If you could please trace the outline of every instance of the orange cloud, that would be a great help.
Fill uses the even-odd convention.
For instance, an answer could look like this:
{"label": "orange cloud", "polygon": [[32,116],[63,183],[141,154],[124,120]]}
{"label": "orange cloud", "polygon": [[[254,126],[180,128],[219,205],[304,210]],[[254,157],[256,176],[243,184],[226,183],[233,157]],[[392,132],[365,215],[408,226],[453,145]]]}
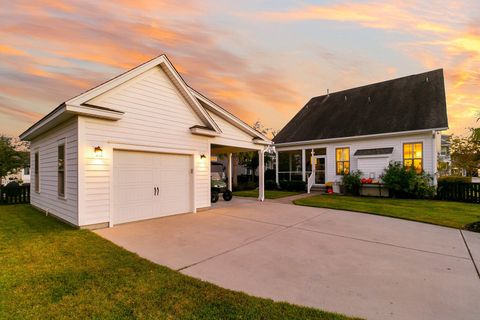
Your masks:
{"label": "orange cloud", "polygon": [[25,55],[25,52],[21,50],[19,50],[13,47],[6,45],[0,45],[0,55],[11,55],[20,56]]}
{"label": "orange cloud", "polygon": [[363,26],[371,28],[388,29],[414,30],[429,31],[439,33],[450,33],[450,27],[441,23],[430,21],[423,21],[416,15],[411,12],[412,5],[411,1],[394,2],[382,1],[380,2],[352,3],[345,3],[326,5],[309,5],[301,8],[283,12],[270,12],[259,15],[262,18],[280,21],[315,20],[350,22],[357,23]]}

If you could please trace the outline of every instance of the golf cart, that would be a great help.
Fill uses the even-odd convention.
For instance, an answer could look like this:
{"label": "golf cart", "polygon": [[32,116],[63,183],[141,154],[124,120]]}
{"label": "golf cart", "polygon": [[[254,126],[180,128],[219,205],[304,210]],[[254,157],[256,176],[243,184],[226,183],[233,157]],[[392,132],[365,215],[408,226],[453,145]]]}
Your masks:
{"label": "golf cart", "polygon": [[216,203],[219,198],[219,194],[222,193],[222,196],[225,201],[230,201],[232,198],[232,192],[228,188],[226,180],[225,172],[225,168],[223,164],[219,162],[213,162],[212,160],[211,165],[211,202]]}

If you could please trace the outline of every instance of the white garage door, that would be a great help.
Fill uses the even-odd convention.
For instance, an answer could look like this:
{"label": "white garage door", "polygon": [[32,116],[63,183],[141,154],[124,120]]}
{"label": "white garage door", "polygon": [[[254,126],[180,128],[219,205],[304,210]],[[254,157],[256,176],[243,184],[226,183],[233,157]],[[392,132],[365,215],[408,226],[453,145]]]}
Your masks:
{"label": "white garage door", "polygon": [[192,211],[192,165],[191,156],[185,155],[122,151],[114,151],[114,193],[113,216],[114,224],[159,217]]}

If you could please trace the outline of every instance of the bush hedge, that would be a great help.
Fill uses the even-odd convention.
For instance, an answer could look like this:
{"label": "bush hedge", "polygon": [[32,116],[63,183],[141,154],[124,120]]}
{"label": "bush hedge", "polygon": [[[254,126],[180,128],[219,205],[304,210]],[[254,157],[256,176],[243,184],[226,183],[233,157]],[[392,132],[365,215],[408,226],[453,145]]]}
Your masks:
{"label": "bush hedge", "polygon": [[277,190],[278,188],[277,184],[275,180],[265,180],[265,189],[268,190]]}
{"label": "bush hedge", "polygon": [[291,181],[286,180],[282,180],[279,182],[281,190],[292,191],[305,191],[306,189],[306,182],[305,182],[301,180],[295,181],[297,180]]}
{"label": "bush hedge", "polygon": [[362,172],[359,170],[348,173],[342,176],[342,184],[347,194],[355,195],[359,195],[359,190],[361,186],[361,180]]}
{"label": "bush hedge", "polygon": [[234,191],[253,190],[255,189],[259,186],[258,185],[256,182],[252,181],[247,181],[241,183],[239,182],[237,186],[234,189]]}
{"label": "bush hedge", "polygon": [[268,180],[275,180],[276,178],[276,174],[274,169],[267,169],[265,172],[265,178],[266,182]]}
{"label": "bush hedge", "polygon": [[438,178],[438,184],[447,183],[470,183],[472,182],[472,178],[471,177],[455,176],[445,176]]}
{"label": "bush hedge", "polygon": [[389,189],[391,197],[406,198],[432,198],[435,194],[435,187],[433,184],[433,180],[432,176],[424,172],[417,174],[414,169],[408,169],[398,162],[392,162],[385,168],[381,178],[384,184]]}

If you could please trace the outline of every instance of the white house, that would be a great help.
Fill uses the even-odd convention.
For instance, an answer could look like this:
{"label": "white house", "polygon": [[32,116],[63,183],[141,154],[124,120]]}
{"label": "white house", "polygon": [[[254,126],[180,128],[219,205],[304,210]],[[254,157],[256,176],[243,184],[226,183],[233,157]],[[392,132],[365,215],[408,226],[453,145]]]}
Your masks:
{"label": "white house", "polygon": [[441,136],[440,131],[448,129],[443,69],[432,71],[342,91],[312,98],[278,134],[274,139],[277,155],[276,176],[277,180],[302,180],[307,182],[308,192],[311,188],[323,186],[327,182],[339,181],[343,174],[356,170],[362,171],[364,177],[378,179],[381,174],[390,161],[397,161],[408,167],[412,166],[419,172],[424,171],[435,176],[437,172],[437,145]]}
{"label": "white house", "polygon": [[[263,159],[263,153],[270,144],[270,140],[187,85],[164,54],[64,102],[22,134],[21,139],[31,141],[31,204],[73,225],[81,227],[99,228],[127,222],[189,212],[210,207],[210,154],[225,153],[229,154],[241,151],[258,151]],[[259,200],[263,200],[263,172],[261,168]]]}

